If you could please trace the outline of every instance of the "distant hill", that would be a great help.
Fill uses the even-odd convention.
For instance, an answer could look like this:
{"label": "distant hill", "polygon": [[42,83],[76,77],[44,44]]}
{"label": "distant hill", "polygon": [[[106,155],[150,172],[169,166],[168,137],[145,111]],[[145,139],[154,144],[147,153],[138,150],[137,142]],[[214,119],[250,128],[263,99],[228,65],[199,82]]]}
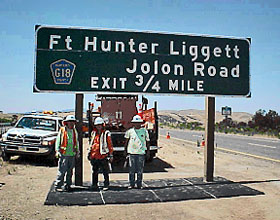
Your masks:
{"label": "distant hill", "polygon": [[[205,111],[203,110],[189,109],[187,110],[162,110],[158,112],[159,118],[160,123],[166,122],[173,123],[177,123],[198,122],[204,125],[205,121]],[[245,122],[246,123],[251,120],[253,115],[249,113],[243,112],[233,112],[231,116],[229,117],[231,117],[233,121],[241,122]],[[224,118],[220,111],[216,111],[215,118],[215,122],[219,122],[223,120]]]}
{"label": "distant hill", "polygon": [[[205,111],[203,110],[189,109],[187,110],[161,110],[158,112],[159,118],[160,123],[166,122],[173,123],[177,123],[198,122],[204,125],[205,121]],[[249,113],[243,112],[233,112],[232,116],[231,117],[233,121],[241,122],[245,122],[246,123],[251,120],[253,115]],[[57,116],[64,117],[70,114],[75,114],[74,110],[72,109],[66,109],[57,112]],[[5,118],[11,120],[12,120],[13,116],[13,115],[17,115],[19,117],[24,114],[14,113],[16,114],[8,114],[0,113],[0,118]],[[224,116],[222,116],[220,111],[216,111],[215,120],[217,122],[221,122],[224,118]],[[86,118],[86,111],[85,110],[82,117]]]}

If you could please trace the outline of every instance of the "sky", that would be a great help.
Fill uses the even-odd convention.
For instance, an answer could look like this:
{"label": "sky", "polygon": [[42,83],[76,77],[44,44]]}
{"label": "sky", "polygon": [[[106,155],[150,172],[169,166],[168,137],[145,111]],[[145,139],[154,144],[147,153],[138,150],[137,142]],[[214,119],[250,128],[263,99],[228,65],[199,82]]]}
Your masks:
{"label": "sky", "polygon": [[[216,110],[221,110],[221,106],[231,106],[233,112],[248,112],[253,114],[259,109],[280,111],[280,0],[165,0],[118,0],[100,1],[90,0],[72,1],[10,0],[0,0],[0,110],[5,113],[28,112],[35,110],[59,110],[75,108],[75,93],[33,93],[35,45],[35,24],[93,28],[116,29],[178,33],[217,36],[232,36],[242,38],[250,37],[252,41],[250,52],[250,85],[252,98],[238,97],[216,97]],[[150,104],[157,100],[159,110],[205,109],[205,96],[149,95]],[[84,101],[84,109],[89,101],[94,102],[95,94],[85,94]]]}

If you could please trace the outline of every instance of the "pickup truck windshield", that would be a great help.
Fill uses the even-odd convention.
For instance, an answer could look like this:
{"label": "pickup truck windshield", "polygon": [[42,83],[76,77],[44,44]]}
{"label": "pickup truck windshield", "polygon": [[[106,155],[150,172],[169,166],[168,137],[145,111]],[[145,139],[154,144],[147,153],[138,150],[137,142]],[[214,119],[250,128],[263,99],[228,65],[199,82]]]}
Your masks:
{"label": "pickup truck windshield", "polygon": [[16,127],[19,128],[26,128],[42,130],[55,131],[56,131],[56,121],[54,120],[40,118],[24,117],[19,121],[19,122]]}

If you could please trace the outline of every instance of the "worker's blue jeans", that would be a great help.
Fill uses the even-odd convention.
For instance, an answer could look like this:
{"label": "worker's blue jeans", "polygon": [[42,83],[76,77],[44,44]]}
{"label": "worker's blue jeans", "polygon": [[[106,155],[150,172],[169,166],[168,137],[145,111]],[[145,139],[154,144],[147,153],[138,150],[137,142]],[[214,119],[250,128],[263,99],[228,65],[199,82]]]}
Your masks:
{"label": "worker's blue jeans", "polygon": [[134,154],[130,154],[129,157],[129,178],[130,186],[134,187],[135,185],[135,172],[137,175],[137,187],[142,187],[143,173],[144,166],[145,160],[145,155]]}
{"label": "worker's blue jeans", "polygon": [[66,173],[66,186],[71,186],[72,182],[73,169],[75,165],[75,156],[65,156],[61,155],[60,159],[59,157],[58,168],[57,176],[56,180],[55,185],[56,188],[60,188],[62,187],[64,183],[64,178]]}

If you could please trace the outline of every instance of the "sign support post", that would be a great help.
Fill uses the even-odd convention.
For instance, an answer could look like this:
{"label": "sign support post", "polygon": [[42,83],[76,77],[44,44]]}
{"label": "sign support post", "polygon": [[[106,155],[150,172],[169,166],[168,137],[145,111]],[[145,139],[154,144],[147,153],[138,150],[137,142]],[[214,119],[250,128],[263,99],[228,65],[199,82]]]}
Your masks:
{"label": "sign support post", "polygon": [[77,122],[76,127],[78,134],[79,149],[80,153],[80,157],[78,158],[76,158],[75,169],[75,185],[80,186],[84,185],[83,184],[83,135],[82,131],[83,121],[83,103],[84,95],[82,94],[76,94],[75,114],[75,115]]}
{"label": "sign support post", "polygon": [[209,96],[205,97],[205,115],[206,119],[205,124],[205,139],[204,160],[204,180],[208,182],[209,182],[213,181],[214,165],[214,141],[215,121],[215,97],[207,97]]}

